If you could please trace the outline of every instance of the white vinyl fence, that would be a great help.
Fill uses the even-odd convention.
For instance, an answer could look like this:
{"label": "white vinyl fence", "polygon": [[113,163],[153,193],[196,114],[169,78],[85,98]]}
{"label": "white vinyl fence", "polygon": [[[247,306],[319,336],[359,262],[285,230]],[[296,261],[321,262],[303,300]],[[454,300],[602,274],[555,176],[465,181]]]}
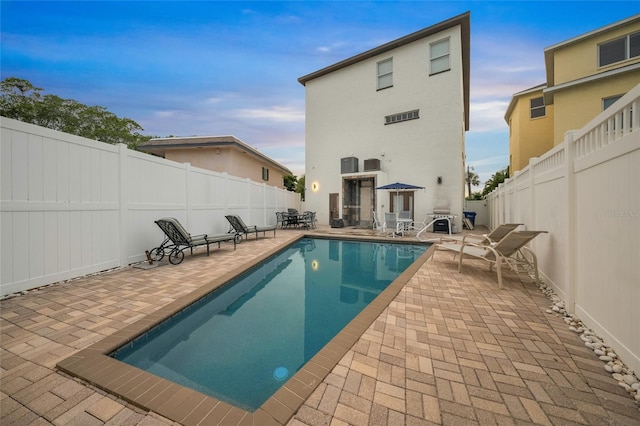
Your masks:
{"label": "white vinyl fence", "polygon": [[245,179],[193,167],[127,149],[125,145],[111,145],[0,117],[0,296],[145,260],[145,251],[159,245],[164,235],[153,221],[166,216],[176,217],[192,234],[216,234],[228,232],[229,227],[225,214],[238,214],[249,224],[263,225],[276,223],[275,212],[300,207],[299,194]]}
{"label": "white vinyl fence", "polygon": [[540,157],[531,159],[527,167],[500,186],[487,197],[490,213],[490,228],[509,222],[523,223],[530,230],[544,230],[550,232],[536,238],[532,244],[538,256],[540,272],[546,283],[565,301],[567,310],[575,314],[590,328],[603,337],[629,367],[640,373],[640,333],[638,329],[640,306],[640,161],[640,84],[613,105],[595,118],[580,130],[567,132],[564,142]]}

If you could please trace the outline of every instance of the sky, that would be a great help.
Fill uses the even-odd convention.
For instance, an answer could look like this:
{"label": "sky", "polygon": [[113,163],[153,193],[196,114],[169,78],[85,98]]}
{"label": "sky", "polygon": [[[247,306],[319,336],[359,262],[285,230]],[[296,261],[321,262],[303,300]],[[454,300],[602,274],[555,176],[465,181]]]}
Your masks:
{"label": "sky", "polygon": [[545,82],[544,49],[640,12],[640,1],[262,1],[256,2],[230,1],[0,1],[0,78],[15,77],[26,79],[45,93],[72,99],[87,105],[100,105],[119,116],[132,119],[143,127],[142,134],[159,137],[233,135],[290,169],[296,177],[304,175],[305,89],[296,79],[357,54],[468,11],[471,15],[471,58],[470,129],[466,135],[467,162],[479,175],[481,184],[509,164],[508,127],[503,117],[513,94]]}

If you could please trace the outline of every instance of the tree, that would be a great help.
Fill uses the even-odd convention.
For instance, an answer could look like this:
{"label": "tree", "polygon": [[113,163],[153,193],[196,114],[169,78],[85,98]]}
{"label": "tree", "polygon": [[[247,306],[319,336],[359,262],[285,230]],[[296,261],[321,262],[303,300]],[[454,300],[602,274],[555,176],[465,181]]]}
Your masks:
{"label": "tree", "polygon": [[492,175],[490,179],[485,183],[482,193],[483,196],[485,196],[492,192],[496,188],[497,188],[499,184],[504,182],[509,176],[509,166],[499,171]]}
{"label": "tree", "polygon": [[152,136],[144,136],[139,133],[143,128],[136,122],[128,118],[120,118],[101,106],[88,106],[71,99],[65,99],[55,95],[41,95],[43,89],[35,86],[26,80],[13,77],[8,77],[0,82],[0,115],[17,120],[111,144],[123,143],[133,150],[138,144],[149,140]]}
{"label": "tree", "polygon": [[480,182],[478,174],[474,172],[474,170],[472,166],[467,165],[467,170],[465,179],[467,184],[468,191],[467,193],[470,198],[472,194],[471,187],[474,186],[479,186]]}
{"label": "tree", "polygon": [[295,192],[301,194],[301,198],[303,202],[305,199],[305,177],[303,174],[297,181]]}
{"label": "tree", "polygon": [[289,191],[295,192],[296,191],[297,183],[298,181],[296,176],[291,174],[287,175],[286,174],[283,178],[284,182],[283,183],[284,187]]}

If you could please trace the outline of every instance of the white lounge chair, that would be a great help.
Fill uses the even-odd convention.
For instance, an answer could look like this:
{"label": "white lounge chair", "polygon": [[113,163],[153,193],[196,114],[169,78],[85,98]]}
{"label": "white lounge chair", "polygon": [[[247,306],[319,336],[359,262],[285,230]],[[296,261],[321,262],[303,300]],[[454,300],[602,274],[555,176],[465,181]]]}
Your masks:
{"label": "white lounge chair", "polygon": [[464,244],[464,243],[487,244],[494,244],[498,242],[511,232],[523,224],[515,223],[509,223],[507,224],[501,224],[488,234],[476,234],[454,235],[448,235],[440,237],[440,242],[458,242]]}
{"label": "white lounge chair", "polygon": [[464,258],[474,258],[486,261],[490,266],[490,270],[495,264],[499,288],[503,288],[501,268],[503,264],[508,265],[517,273],[520,266],[534,273],[536,282],[539,282],[537,263],[537,258],[535,254],[532,250],[524,246],[527,244],[540,233],[546,233],[546,231],[512,231],[495,244],[483,244],[447,242],[439,243],[436,248],[453,251],[459,256],[459,264],[458,271],[461,272],[462,264]]}

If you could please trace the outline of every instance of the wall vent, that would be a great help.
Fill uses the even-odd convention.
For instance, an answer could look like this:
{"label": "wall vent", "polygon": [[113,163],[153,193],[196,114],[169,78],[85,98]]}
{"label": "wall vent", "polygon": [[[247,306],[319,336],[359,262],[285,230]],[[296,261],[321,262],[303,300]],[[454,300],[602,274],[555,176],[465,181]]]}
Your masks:
{"label": "wall vent", "polygon": [[381,160],[373,158],[375,159],[368,159],[364,160],[364,171],[379,171],[380,169],[380,161]]}
{"label": "wall vent", "polygon": [[358,171],[358,158],[354,157],[346,157],[341,159],[341,172],[342,174],[349,173],[357,173]]}

